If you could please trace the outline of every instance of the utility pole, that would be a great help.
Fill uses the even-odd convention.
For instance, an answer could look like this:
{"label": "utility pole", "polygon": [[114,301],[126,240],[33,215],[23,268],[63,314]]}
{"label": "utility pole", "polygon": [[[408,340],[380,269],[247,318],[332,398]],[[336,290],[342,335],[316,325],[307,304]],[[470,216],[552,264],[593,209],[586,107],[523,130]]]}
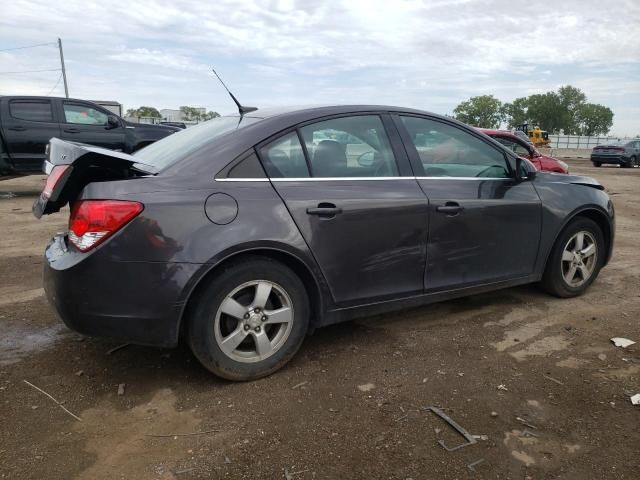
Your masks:
{"label": "utility pole", "polygon": [[58,44],[60,57],[62,73],[64,85],[65,93],[65,98],[69,98],[68,88],[66,74],[64,59],[62,45],[61,39],[59,37],[58,39]]}

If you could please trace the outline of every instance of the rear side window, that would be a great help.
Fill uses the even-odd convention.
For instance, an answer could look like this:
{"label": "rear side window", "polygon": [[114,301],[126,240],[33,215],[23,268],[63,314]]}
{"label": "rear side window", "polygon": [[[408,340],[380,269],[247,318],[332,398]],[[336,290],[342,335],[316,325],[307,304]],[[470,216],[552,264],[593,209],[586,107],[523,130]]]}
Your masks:
{"label": "rear side window", "polygon": [[373,115],[358,115],[360,116],[342,117],[319,122],[302,127],[300,131],[305,143],[313,177],[377,177],[398,176],[398,171],[395,159],[386,133],[380,117]]}
{"label": "rear side window", "polygon": [[509,178],[510,172],[504,154],[471,134],[455,126],[425,118],[402,116],[402,121],[408,132],[423,167],[425,176],[464,177]]}
{"label": "rear side window", "polygon": [[296,132],[292,132],[279,138],[261,149],[260,152],[266,170],[270,178],[304,178],[309,177],[309,172],[303,150]]}
{"label": "rear side window", "polygon": [[9,103],[10,113],[13,118],[23,120],[38,122],[53,122],[53,116],[51,102],[43,100],[44,101],[12,101]]}

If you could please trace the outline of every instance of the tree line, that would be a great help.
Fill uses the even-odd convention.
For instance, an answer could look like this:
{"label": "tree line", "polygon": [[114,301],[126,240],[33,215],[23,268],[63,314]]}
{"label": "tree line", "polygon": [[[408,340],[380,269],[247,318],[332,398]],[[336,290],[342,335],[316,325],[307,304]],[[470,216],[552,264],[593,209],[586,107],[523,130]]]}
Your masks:
{"label": "tree line", "polygon": [[612,126],[614,114],[610,108],[599,104],[589,103],[585,94],[578,88],[568,85],[554,91],[517,98],[511,102],[503,103],[492,95],[484,95],[473,97],[459,104],[453,112],[456,119],[468,124],[484,128],[498,128],[504,123],[509,128],[513,128],[518,125],[527,123],[531,126],[537,126],[553,134],[563,133],[573,135],[583,135],[587,136],[606,135]]}
{"label": "tree line", "polygon": [[[197,108],[188,106],[183,106],[179,107],[185,121],[206,121],[220,116],[220,113],[214,111],[204,112]],[[162,118],[161,113],[154,107],[146,106],[142,106],[136,109],[128,109],[125,116],[130,117],[138,117]]]}

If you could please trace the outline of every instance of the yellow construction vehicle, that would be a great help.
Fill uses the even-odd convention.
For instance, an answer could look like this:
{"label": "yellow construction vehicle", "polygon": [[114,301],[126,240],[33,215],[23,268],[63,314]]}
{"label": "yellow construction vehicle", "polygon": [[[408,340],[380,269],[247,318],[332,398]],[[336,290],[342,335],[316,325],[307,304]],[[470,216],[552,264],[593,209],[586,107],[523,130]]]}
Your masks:
{"label": "yellow construction vehicle", "polygon": [[529,138],[532,143],[537,147],[547,147],[550,142],[548,132],[544,130],[542,130],[537,126],[532,129],[529,128],[529,124],[525,124],[517,125],[515,128],[516,130],[524,132]]}

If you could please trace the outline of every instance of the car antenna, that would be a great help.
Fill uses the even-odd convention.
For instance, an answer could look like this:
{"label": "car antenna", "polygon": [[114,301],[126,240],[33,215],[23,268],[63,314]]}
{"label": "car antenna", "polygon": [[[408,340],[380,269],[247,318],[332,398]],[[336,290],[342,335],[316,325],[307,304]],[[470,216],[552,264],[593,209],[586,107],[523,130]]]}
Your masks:
{"label": "car antenna", "polygon": [[257,107],[245,106],[241,105],[237,99],[227,87],[226,85],[217,73],[213,67],[210,68],[214,74],[228,93],[234,102],[237,105],[241,118],[244,114],[256,111],[259,109]]}

